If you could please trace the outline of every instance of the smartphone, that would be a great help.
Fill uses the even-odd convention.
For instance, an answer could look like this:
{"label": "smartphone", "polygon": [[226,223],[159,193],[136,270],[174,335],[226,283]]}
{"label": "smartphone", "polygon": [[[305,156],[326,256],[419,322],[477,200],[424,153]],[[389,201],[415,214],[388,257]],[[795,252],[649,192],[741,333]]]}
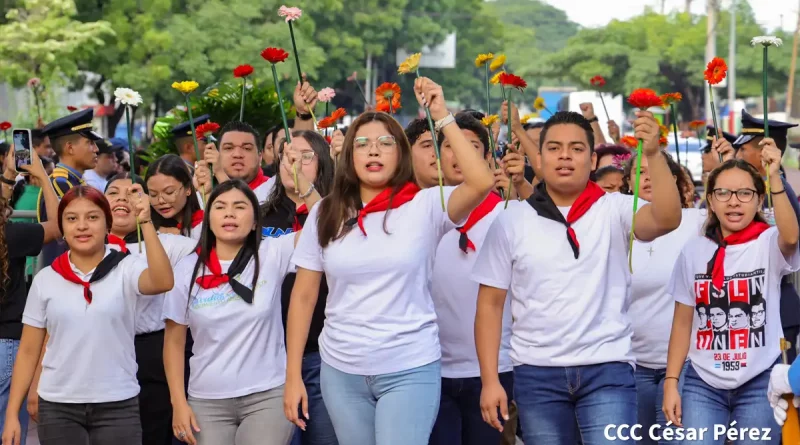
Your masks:
{"label": "smartphone", "polygon": [[30,129],[13,129],[13,137],[15,152],[16,165],[18,169],[22,165],[26,165],[30,164],[31,138],[32,138]]}

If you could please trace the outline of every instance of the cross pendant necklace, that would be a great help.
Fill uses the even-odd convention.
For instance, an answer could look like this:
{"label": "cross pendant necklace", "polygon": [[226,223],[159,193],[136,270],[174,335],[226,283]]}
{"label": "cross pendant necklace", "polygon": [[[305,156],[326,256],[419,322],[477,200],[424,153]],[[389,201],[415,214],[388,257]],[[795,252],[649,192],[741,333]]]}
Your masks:
{"label": "cross pendant necklace", "polygon": [[649,256],[652,256],[653,250],[654,252],[652,245],[650,245],[648,249]]}

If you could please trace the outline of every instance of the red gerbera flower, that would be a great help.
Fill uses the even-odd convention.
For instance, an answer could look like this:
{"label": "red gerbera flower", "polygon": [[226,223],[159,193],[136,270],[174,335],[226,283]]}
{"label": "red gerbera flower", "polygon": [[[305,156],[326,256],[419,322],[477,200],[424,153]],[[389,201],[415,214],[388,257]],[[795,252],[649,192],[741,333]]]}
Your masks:
{"label": "red gerbera flower", "polygon": [[77,111],[77,107],[76,107],[69,105],[66,107],[69,112],[72,112]]}
{"label": "red gerbera flower", "polygon": [[325,136],[325,139],[328,144],[331,144],[332,140],[331,136]]}
{"label": "red gerbera flower", "polygon": [[691,129],[697,131],[705,127],[706,123],[704,120],[694,120],[689,123],[690,130]]}
{"label": "red gerbera flower", "polygon": [[376,111],[387,113],[397,112],[396,111],[401,108],[400,101],[393,99],[391,103],[391,109],[389,102],[384,100],[378,100],[375,107]]}
{"label": "red gerbera flower", "polygon": [[646,110],[651,107],[662,106],[663,103],[661,98],[651,89],[641,88],[633,91],[628,98],[628,103],[633,106],[642,110]]}
{"label": "red gerbera flower", "polygon": [[343,108],[337,108],[331,115],[320,120],[317,124],[318,128],[327,128],[331,127],[336,124],[337,121],[346,115],[346,110]]}
{"label": "red gerbera flower", "polygon": [[625,136],[621,138],[620,143],[625,146],[631,149],[636,148],[638,145],[638,141],[635,137],[631,136]]}
{"label": "red gerbera flower", "polygon": [[727,72],[727,66],[725,61],[721,58],[715,56],[708,64],[706,69],[704,73],[704,77],[710,85],[714,85],[718,84],[725,79]]}
{"label": "red gerbera flower", "polygon": [[590,84],[595,87],[600,88],[604,87],[606,83],[605,79],[601,76],[597,75],[590,79]]}
{"label": "red gerbera flower", "polygon": [[220,125],[216,123],[212,122],[207,122],[196,127],[196,132],[198,139],[209,137],[220,129]]}
{"label": "red gerbera flower", "polygon": [[280,48],[275,48],[271,47],[267,48],[261,52],[261,56],[270,63],[274,64],[282,62],[286,60],[290,55],[284,50]]}
{"label": "red gerbera flower", "polygon": [[499,77],[500,83],[504,86],[509,86],[517,89],[523,91],[527,86],[526,81],[520,77],[512,74],[506,73],[501,73]]}
{"label": "red gerbera flower", "polygon": [[246,65],[240,65],[235,68],[234,67],[233,73],[234,77],[239,78],[247,77],[248,76],[254,72],[254,68],[250,65],[244,64]]}
{"label": "red gerbera flower", "polygon": [[0,131],[6,131],[12,128],[12,124],[11,123],[7,121],[2,121],[4,122],[0,122]]}

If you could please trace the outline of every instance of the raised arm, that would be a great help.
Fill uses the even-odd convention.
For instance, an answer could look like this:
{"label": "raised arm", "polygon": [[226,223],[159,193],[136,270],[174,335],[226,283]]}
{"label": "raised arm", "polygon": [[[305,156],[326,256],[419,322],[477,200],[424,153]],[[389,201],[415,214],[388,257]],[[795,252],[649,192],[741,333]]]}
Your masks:
{"label": "raised arm", "polygon": [[[40,183],[46,211],[47,215],[58,215],[58,210],[59,200],[54,189],[47,173],[44,168],[40,158],[35,150],[31,150],[31,165],[20,166],[20,169],[27,172]],[[56,217],[51,217],[48,221],[41,223],[44,230],[44,238],[43,243],[48,243],[62,237],[58,227],[58,221]],[[10,160],[11,164],[6,166],[13,169],[15,165],[14,154],[14,148],[12,147],[7,156],[6,161]],[[16,177],[16,170],[11,173]]]}
{"label": "raised arm", "polygon": [[762,162],[769,173],[770,183],[770,189],[775,220],[779,236],[778,240],[780,249],[785,258],[789,258],[797,252],[799,231],[797,216],[791,203],[781,178],[780,167],[782,155],[772,138],[765,138],[759,143],[762,147]]}
{"label": "raised arm", "polygon": [[146,295],[156,295],[169,291],[174,286],[174,276],[170,260],[160,240],[152,222],[150,212],[151,207],[148,199],[144,198],[144,193],[141,185],[135,184],[128,189],[129,200],[134,206],[137,220],[141,230],[146,250],[148,268],[143,271],[139,277],[138,282],[139,293]]}
{"label": "raised arm", "polygon": [[294,122],[294,127],[290,130],[306,130],[315,131],[315,123],[312,118],[308,119],[302,119],[300,115],[305,115],[312,114],[318,100],[318,93],[308,81],[306,75],[303,74],[302,82],[296,84],[293,96],[294,105],[297,112],[297,117]]}

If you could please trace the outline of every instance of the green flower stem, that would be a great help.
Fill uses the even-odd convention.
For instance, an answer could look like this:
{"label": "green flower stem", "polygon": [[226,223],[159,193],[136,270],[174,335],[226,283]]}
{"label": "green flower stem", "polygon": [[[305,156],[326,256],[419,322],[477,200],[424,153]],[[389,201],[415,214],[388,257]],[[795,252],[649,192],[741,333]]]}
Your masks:
{"label": "green flower stem", "polygon": [[[193,117],[189,96],[192,93],[184,94],[185,102],[189,119],[190,127],[195,150],[196,157],[197,161],[201,159],[199,148]],[[205,190],[201,193],[201,197],[203,202],[203,206],[205,209],[206,197]],[[213,179],[213,173],[212,166],[208,165],[211,172],[211,176]]]}
{"label": "green flower stem", "polygon": [[[329,102],[325,102],[325,116],[326,118],[329,114]],[[335,126],[337,124],[334,124],[334,128]]]}
{"label": "green flower stem", "polygon": [[637,212],[639,196],[641,161],[643,153],[643,140],[639,139],[637,147],[637,154],[635,178],[632,224],[629,238],[628,259],[630,272],[632,273],[632,255],[634,238],[636,214]]}
{"label": "green flower stem", "polygon": [[[710,106],[712,113],[713,122],[715,131],[715,139],[718,139],[720,137],[721,133],[720,129],[718,125],[715,107],[714,102],[713,91],[713,87],[709,83],[709,90]],[[718,156],[721,163],[722,161],[722,155]]]}
{"label": "green flower stem", "polygon": [[598,96],[600,97],[603,108],[607,118],[607,121],[610,121],[610,119],[605,103],[601,92],[599,90],[598,92]]}
{"label": "green flower stem", "polygon": [[[431,116],[429,105],[424,107],[429,127],[433,140],[437,165],[437,172],[439,185],[442,210],[446,212],[443,187],[443,178],[441,166],[441,161],[440,148],[438,142],[434,123]],[[418,68],[415,73],[417,78],[420,77]],[[391,99],[389,102],[391,109]]]}
{"label": "green flower stem", "polygon": [[670,106],[672,123],[676,148],[676,161],[680,166],[679,146],[677,124],[677,116],[674,103],[671,103]]}
{"label": "green flower stem", "polygon": [[[133,147],[133,138],[132,119],[130,111],[130,106],[125,105],[125,111],[127,127],[129,151],[129,154],[131,166],[131,173],[132,183],[136,184],[136,176],[135,159]],[[137,241],[140,254],[142,251],[141,240],[141,230],[138,215],[136,221]]]}
{"label": "green flower stem", "polygon": [[[490,105],[491,104],[490,97],[490,76],[489,63],[484,64],[485,69],[486,83],[486,105],[487,103],[486,114],[487,116],[491,114],[491,110]],[[491,129],[490,132],[491,134]]]}
{"label": "green flower stem", "polygon": [[271,64],[272,73],[275,87],[279,102],[279,107],[282,119],[285,135],[286,142],[291,142],[291,137],[285,110],[283,103],[283,100],[275,64]]}
{"label": "green flower stem", "polygon": [[[487,128],[489,136],[489,143],[490,153],[492,157],[494,164],[494,170],[498,169],[499,167],[495,153],[495,144],[493,138],[493,134],[491,126],[488,126]],[[500,193],[501,197],[504,197],[503,189],[500,187]]]}
{"label": "green flower stem", "polygon": [[241,100],[240,111],[239,122],[243,122],[244,109],[245,105],[246,83],[246,77],[243,77],[242,90],[242,95]]}
{"label": "green flower stem", "polygon": [[300,65],[296,42],[293,30],[293,26],[292,21],[287,22],[289,25],[291,40],[294,53],[294,57],[295,59],[298,78],[302,85],[303,80],[302,71]]}
{"label": "green flower stem", "polygon": [[[512,122],[511,113],[512,109],[511,96],[511,89],[509,89],[507,96],[507,105],[506,109],[507,113],[507,140],[506,151],[511,150],[512,138]],[[510,189],[505,197],[504,209],[507,209],[511,194]]]}
{"label": "green flower stem", "polygon": [[[764,137],[769,139],[768,110],[768,46],[763,46],[763,70],[762,74],[763,84],[763,96],[764,118],[763,117],[764,125]],[[770,182],[770,176],[769,169],[766,167],[766,192],[768,205],[768,209],[772,209]]]}

